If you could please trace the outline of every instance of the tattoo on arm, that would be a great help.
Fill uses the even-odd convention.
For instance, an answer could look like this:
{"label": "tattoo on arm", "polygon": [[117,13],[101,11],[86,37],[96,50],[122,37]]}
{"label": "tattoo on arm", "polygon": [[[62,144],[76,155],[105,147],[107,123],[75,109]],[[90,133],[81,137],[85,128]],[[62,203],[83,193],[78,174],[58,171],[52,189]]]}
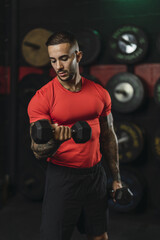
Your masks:
{"label": "tattoo on arm", "polygon": [[112,176],[113,180],[120,181],[121,181],[120,177],[119,166],[118,144],[117,138],[115,133],[114,131],[113,122],[113,118],[111,112],[108,116],[100,118],[100,130],[101,128],[100,141],[101,151],[104,158],[104,161],[107,165]]}
{"label": "tattoo on arm", "polygon": [[55,141],[54,139],[50,139],[47,143],[43,144],[39,144],[35,143],[33,139],[32,138],[31,133],[31,129],[34,124],[35,123],[31,123],[30,128],[31,144],[31,148],[34,154],[37,159],[41,159],[53,156],[59,147],[60,146],[60,142]]}

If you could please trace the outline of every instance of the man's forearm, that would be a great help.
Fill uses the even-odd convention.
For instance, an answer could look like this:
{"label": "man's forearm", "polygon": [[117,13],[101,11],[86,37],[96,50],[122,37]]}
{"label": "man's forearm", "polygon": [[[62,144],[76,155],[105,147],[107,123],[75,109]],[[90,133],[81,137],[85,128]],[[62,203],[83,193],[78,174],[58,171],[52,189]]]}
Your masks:
{"label": "man's forearm", "polygon": [[31,148],[34,154],[37,159],[41,159],[53,156],[56,152],[61,144],[60,141],[57,141],[53,139],[50,139],[47,143],[43,144],[39,144],[35,143],[33,139],[32,140],[31,129],[34,123],[31,123],[30,129],[31,143]]}
{"label": "man's forearm", "polygon": [[31,142],[31,149],[32,149],[34,154],[36,158],[40,159],[49,157],[53,156],[56,152],[60,145],[60,143],[55,141],[52,139],[45,144],[36,144],[32,139]]}
{"label": "man's forearm", "polygon": [[102,154],[104,158],[104,160],[107,165],[109,169],[109,171],[113,179],[113,180],[121,182],[119,181],[121,181],[119,169],[119,162],[118,147],[118,143],[117,138],[115,134],[113,129],[109,129],[106,136],[105,132],[102,133],[100,138],[101,150]]}

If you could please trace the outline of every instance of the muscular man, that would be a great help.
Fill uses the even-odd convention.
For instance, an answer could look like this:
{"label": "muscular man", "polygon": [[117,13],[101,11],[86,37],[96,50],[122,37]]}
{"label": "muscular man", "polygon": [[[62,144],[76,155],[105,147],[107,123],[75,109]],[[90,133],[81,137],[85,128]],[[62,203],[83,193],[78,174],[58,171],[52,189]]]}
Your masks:
{"label": "muscular man", "polygon": [[[29,103],[28,110],[31,126],[37,121],[41,119],[47,119],[54,129],[53,134],[53,138],[47,144],[37,144],[32,140],[31,148],[38,159],[47,157],[48,165],[46,175],[46,181],[45,192],[43,202],[41,232],[41,240],[70,240],[74,229],[81,216],[84,230],[89,240],[108,240],[107,229],[107,180],[105,171],[101,164],[101,160],[102,154],[107,164],[113,179],[113,190],[120,188],[121,184],[119,169],[117,139],[114,131],[111,110],[111,100],[107,91],[101,86],[82,77],[79,72],[79,63],[82,57],[82,53],[79,49],[78,44],[73,34],[64,31],[60,32],[55,32],[47,41],[49,56],[52,65],[58,76],[37,91],[35,95]],[[86,121],[90,126],[92,130],[92,135],[90,140],[85,143],[80,144],[76,144],[71,137],[71,128],[74,123],[81,120]]]}

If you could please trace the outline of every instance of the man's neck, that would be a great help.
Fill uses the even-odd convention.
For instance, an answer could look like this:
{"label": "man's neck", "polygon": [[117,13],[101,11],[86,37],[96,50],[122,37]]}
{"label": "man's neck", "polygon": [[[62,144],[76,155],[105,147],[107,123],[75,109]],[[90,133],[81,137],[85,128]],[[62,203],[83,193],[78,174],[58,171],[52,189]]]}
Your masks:
{"label": "man's neck", "polygon": [[73,80],[67,81],[63,81],[58,78],[58,80],[63,87],[68,90],[72,92],[76,92],[80,91],[82,86],[82,81],[80,73],[79,75],[72,79]]}

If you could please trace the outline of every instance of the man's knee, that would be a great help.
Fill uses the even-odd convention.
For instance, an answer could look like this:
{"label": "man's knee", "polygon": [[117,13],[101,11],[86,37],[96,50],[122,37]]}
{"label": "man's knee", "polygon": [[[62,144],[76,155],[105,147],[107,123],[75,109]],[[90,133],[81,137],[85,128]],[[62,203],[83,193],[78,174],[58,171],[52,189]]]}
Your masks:
{"label": "man's knee", "polygon": [[108,235],[109,234],[105,233],[99,236],[88,236],[88,240],[108,240]]}

